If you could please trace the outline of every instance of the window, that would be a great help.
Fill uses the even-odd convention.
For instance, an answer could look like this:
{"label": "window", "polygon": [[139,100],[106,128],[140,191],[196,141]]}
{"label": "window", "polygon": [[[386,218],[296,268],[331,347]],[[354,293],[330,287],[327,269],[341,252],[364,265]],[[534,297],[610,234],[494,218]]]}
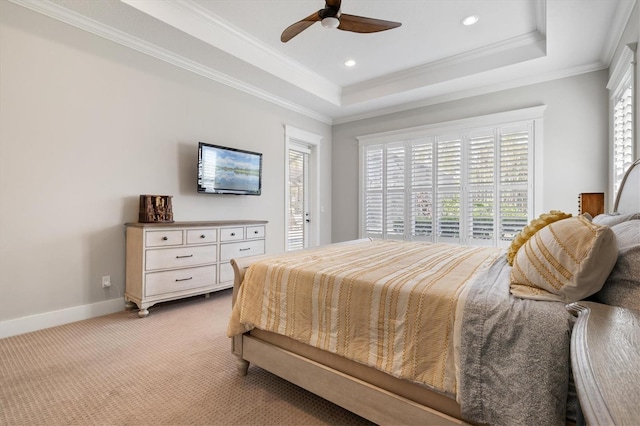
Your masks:
{"label": "window", "polygon": [[635,53],[630,46],[626,46],[614,68],[607,86],[611,94],[611,157],[610,169],[611,177],[611,201],[617,192],[625,172],[634,161],[634,112],[635,108],[634,95],[634,77]]}
{"label": "window", "polygon": [[[534,149],[537,125],[541,126],[541,118],[505,123],[487,124],[513,116],[520,117],[524,112],[519,110],[517,114],[503,114],[441,125],[410,129],[390,134],[363,136],[359,138],[361,154],[361,190],[360,199],[361,235],[375,238],[417,240],[496,246],[507,245],[513,238],[533,217]],[[543,107],[524,110],[528,114],[541,115]],[[476,124],[469,130],[453,130],[458,126],[464,129],[469,124]]]}

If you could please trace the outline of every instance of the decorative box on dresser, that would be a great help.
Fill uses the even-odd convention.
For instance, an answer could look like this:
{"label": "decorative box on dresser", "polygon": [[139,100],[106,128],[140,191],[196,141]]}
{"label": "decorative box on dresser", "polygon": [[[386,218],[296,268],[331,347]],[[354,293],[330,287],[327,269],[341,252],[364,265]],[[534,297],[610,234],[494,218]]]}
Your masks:
{"label": "decorative box on dresser", "polygon": [[604,193],[580,193],[578,197],[578,206],[579,214],[589,213],[593,217],[604,213]]}
{"label": "decorative box on dresser", "polygon": [[126,279],[125,300],[128,308],[133,308],[134,304],[139,308],[138,316],[144,317],[149,314],[148,308],[157,303],[196,295],[205,294],[232,287],[234,275],[230,259],[265,254],[265,229],[267,221],[200,221],[196,222],[151,223],[126,223]]}

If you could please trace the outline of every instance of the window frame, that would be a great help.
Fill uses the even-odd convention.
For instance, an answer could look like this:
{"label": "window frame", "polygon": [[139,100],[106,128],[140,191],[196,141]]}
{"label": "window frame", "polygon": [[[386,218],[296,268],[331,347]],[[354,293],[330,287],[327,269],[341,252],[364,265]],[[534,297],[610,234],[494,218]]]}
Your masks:
{"label": "window frame", "polygon": [[[546,105],[533,107],[493,114],[415,127],[368,135],[358,136],[359,152],[359,234],[361,238],[366,236],[365,209],[365,156],[368,147],[402,142],[410,144],[410,141],[433,139],[453,134],[469,134],[475,130],[529,124],[528,165],[529,180],[527,189],[528,193],[528,222],[541,213],[538,210],[542,204],[542,194],[535,188],[541,188],[543,119],[543,115]],[[421,240],[425,238],[411,238],[411,230],[405,229],[403,239]],[[434,223],[433,237],[427,238],[428,241],[437,241]],[[407,196],[411,196],[411,186],[405,186]],[[494,244],[504,245],[498,239]],[[465,238],[461,237],[459,242],[464,243]],[[383,223],[383,238],[385,232]],[[465,232],[461,230],[461,235]]]}
{"label": "window frame", "polygon": [[[617,191],[625,171],[633,162],[637,158],[636,147],[637,142],[636,138],[638,133],[636,118],[637,99],[636,98],[636,83],[635,79],[636,73],[636,44],[627,44],[624,47],[618,59],[612,69],[609,80],[606,87],[610,92],[609,107],[609,153],[608,174],[609,178],[607,202],[608,206],[613,206]],[[630,161],[622,164],[622,174],[617,173],[616,160],[617,141],[615,135],[615,125],[616,107],[622,96],[630,87],[631,94],[631,146]]]}

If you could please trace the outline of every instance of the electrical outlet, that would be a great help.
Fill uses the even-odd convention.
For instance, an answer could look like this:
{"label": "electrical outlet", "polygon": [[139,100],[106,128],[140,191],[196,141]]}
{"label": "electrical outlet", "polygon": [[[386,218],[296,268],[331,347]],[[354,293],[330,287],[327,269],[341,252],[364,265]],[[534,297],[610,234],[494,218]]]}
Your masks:
{"label": "electrical outlet", "polygon": [[108,275],[106,276],[102,276],[102,286],[103,288],[110,287],[111,285],[110,276]]}

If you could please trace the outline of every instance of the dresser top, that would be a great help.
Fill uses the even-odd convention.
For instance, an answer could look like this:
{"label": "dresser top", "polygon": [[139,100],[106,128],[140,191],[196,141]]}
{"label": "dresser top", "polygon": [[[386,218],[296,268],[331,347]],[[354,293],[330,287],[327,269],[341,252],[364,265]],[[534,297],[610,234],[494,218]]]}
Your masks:
{"label": "dresser top", "polygon": [[125,223],[125,226],[129,227],[148,228],[161,228],[174,227],[178,228],[189,227],[218,226],[254,225],[260,225],[268,223],[268,221],[262,220],[220,220],[218,221],[196,221],[170,222],[148,223],[137,222]]}

